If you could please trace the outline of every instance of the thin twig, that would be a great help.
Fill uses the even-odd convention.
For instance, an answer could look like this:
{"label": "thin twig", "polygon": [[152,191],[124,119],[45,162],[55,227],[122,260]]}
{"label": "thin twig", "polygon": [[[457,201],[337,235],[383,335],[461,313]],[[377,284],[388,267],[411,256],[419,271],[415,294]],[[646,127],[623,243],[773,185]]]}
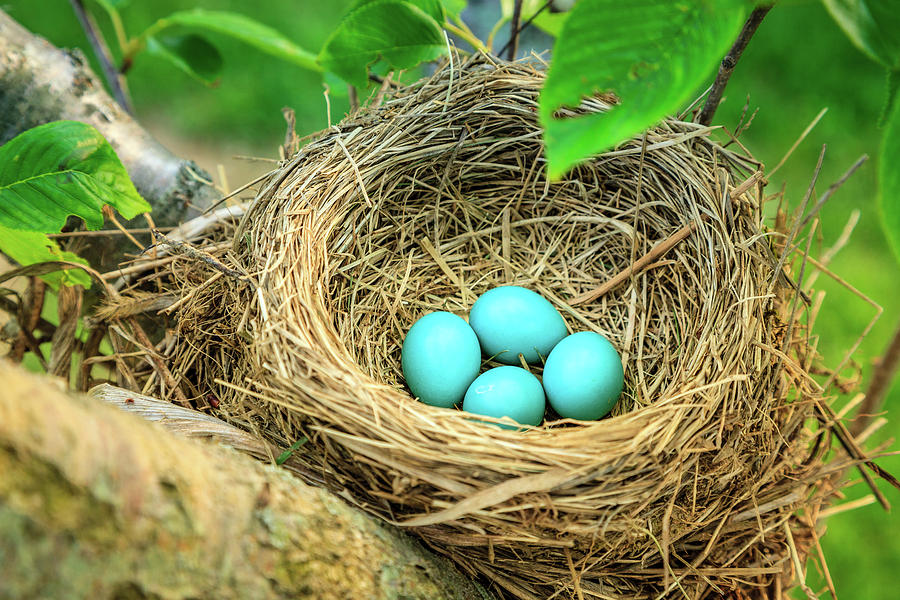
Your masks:
{"label": "thin twig", "polygon": [[296,133],[296,115],[293,109],[289,107],[282,107],[282,113],[286,122],[286,128],[285,139],[282,148],[282,159],[291,158],[299,149],[300,143],[299,138]]}
{"label": "thin twig", "polygon": [[[147,234],[153,232],[149,226],[144,228],[114,229],[90,230],[66,232],[47,234],[47,237],[52,238],[89,237],[102,237],[131,234]],[[163,227],[158,229],[165,232],[171,231],[175,227]]]}
{"label": "thin twig", "polygon": [[635,261],[628,267],[620,272],[600,286],[581,295],[570,301],[570,305],[574,306],[588,302],[600,297],[607,293],[641,270],[655,261],[666,253],[691,234],[695,230],[697,225],[696,221],[692,221],[674,233],[668,238],[658,243],[649,251]]}
{"label": "thin twig", "polygon": [[512,18],[510,26],[510,39],[507,45],[508,47],[508,53],[507,60],[514,61],[518,50],[518,39],[520,31],[520,26],[521,12],[523,1],[521,0],[515,0]]}
{"label": "thin twig", "polygon": [[[19,314],[19,304],[5,296],[0,296],[0,311],[5,312],[14,317]],[[33,330],[40,332],[43,336],[48,338],[52,336],[56,329],[56,326],[40,316]],[[13,320],[10,325],[17,328],[19,325],[18,321]],[[13,329],[11,332],[17,336],[18,334],[18,329]]]}
{"label": "thin twig", "polygon": [[347,91],[348,93],[348,99],[351,113],[355,112],[359,109],[360,105],[359,98],[357,92],[356,87],[352,85],[348,85]]}
{"label": "thin twig", "polygon": [[24,300],[18,307],[19,312],[17,316],[19,323],[18,337],[13,344],[8,356],[13,362],[21,362],[27,349],[32,350],[45,367],[43,356],[33,335],[40,318],[44,304],[46,285],[44,281],[36,277],[32,277]]}
{"label": "thin twig", "polygon": [[[512,34],[509,40],[500,50],[497,54],[497,56],[502,56],[513,43],[515,41],[517,46],[518,35],[523,31],[541,14],[552,5],[552,0],[548,0],[531,16],[524,23],[510,30]],[[513,59],[517,50],[512,53],[511,61]],[[521,1],[517,3],[520,5]]]}
{"label": "thin twig", "polygon": [[179,384],[158,353],[155,351],[152,343],[135,317],[129,317],[124,320],[131,326],[133,334],[149,359],[153,362],[158,373],[160,373],[166,383],[175,396],[174,402],[179,405],[188,408],[192,407]]}
{"label": "thin twig", "polygon": [[899,324],[886,350],[876,366],[864,399],[850,428],[851,434],[856,438],[864,430],[874,415],[878,413],[882,403],[900,366],[900,326]]}
{"label": "thin twig", "polygon": [[126,92],[119,72],[114,65],[111,53],[93,19],[86,11],[82,0],[70,0],[73,9],[91,45],[93,50],[101,65],[105,77],[117,102],[129,115],[133,115],[133,108]]}
{"label": "thin twig", "polygon": [[710,124],[723,95],[726,85],[744,50],[773,4],[756,7],[746,21],[738,37],[729,51],[721,62],[716,79],[704,106],[699,115],[697,122],[706,125]]}
{"label": "thin twig", "polygon": [[145,247],[117,220],[114,210],[108,205],[103,206],[103,215],[112,222],[114,226],[134,244],[137,248],[142,250]]}
{"label": "thin twig", "polygon": [[886,472],[871,460],[866,457],[864,452],[859,446],[842,421],[836,419],[836,415],[830,405],[826,402],[818,401],[815,406],[818,413],[819,421],[825,426],[829,428],[844,450],[855,462],[856,468],[882,507],[886,512],[890,511],[890,504],[871,476],[863,467],[868,467],[876,474],[896,488],[900,490],[900,483],[891,474]]}
{"label": "thin twig", "polygon": [[799,225],[801,229],[820,211],[822,207],[839,188],[843,186],[846,182],[868,159],[868,155],[862,154],[838,180],[831,184],[824,194],[821,196],[811,211],[802,220]]}
{"label": "thin twig", "polygon": [[107,332],[107,327],[105,323],[100,323],[91,331],[82,349],[82,362],[80,369],[78,384],[79,391],[87,391],[91,384],[91,379],[92,363],[86,361],[100,354],[100,346]]}
{"label": "thin twig", "polygon": [[169,248],[177,253],[205,263],[224,274],[237,279],[243,279],[243,274],[239,271],[230,268],[219,261],[209,253],[199,249],[186,242],[170,239],[157,230],[153,230],[153,236],[156,241],[156,246],[164,246]]}
{"label": "thin twig", "polygon": [[792,154],[828,111],[827,106],[821,110],[800,135],[774,168],[769,171],[767,175],[770,180],[774,175],[785,163]]}

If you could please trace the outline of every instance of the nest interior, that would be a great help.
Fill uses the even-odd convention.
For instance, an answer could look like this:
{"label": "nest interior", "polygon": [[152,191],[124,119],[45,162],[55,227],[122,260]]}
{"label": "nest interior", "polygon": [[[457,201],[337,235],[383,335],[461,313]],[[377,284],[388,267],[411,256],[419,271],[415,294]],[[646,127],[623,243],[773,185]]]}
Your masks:
{"label": "nest interior", "polygon": [[[673,119],[579,167],[558,183],[546,181],[536,103],[544,73],[530,63],[503,63],[478,55],[446,66],[416,85],[389,92],[314,139],[270,177],[235,232],[229,260],[249,275],[242,280],[174,268],[163,284],[191,299],[179,304],[176,342],[168,352],[173,373],[191,382],[196,396],[215,395],[221,415],[283,447],[309,439],[294,455],[311,481],[326,485],[365,510],[409,529],[471,573],[486,577],[507,595],[520,598],[707,598],[733,593],[773,598],[805,551],[812,523],[795,517],[822,504],[823,454],[805,425],[822,393],[808,374],[812,353],[795,315],[794,290],[777,264],[777,238],[762,226],[760,163],[711,139],[711,128]],[[534,288],[558,308],[572,331],[593,330],[607,336],[623,357],[626,390],[613,415],[596,423],[554,419],[526,431],[510,431],[471,421],[461,411],[429,407],[410,398],[399,369],[402,339],[416,318],[436,309],[465,315],[479,293],[502,283]],[[611,110],[614,99],[597,96],[568,114]],[[623,281],[592,300],[578,301],[619,274]]]}

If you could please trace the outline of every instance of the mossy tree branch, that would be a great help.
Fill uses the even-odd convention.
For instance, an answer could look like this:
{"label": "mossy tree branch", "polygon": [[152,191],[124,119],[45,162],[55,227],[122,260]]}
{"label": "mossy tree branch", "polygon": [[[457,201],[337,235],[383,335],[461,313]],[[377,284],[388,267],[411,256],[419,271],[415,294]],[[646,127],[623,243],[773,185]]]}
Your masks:
{"label": "mossy tree branch", "polygon": [[327,492],[306,486],[282,469],[264,465],[225,447],[181,439],[150,423],[89,398],[66,395],[53,380],[34,376],[7,362],[1,362],[0,377],[5,383],[0,398],[0,582],[8,597],[73,598],[307,598],[319,600],[346,598],[449,600],[491,597],[461,575],[449,563],[426,552],[417,542],[361,513]]}

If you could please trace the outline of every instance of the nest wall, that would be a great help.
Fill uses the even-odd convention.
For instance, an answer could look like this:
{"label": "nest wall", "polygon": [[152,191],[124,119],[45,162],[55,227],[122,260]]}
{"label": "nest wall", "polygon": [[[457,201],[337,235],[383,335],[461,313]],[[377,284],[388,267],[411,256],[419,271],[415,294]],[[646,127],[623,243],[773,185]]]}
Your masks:
{"label": "nest wall", "polygon": [[[709,127],[673,119],[583,165],[558,182],[546,181],[536,103],[544,73],[528,63],[502,63],[477,55],[408,88],[393,90],[317,137],[269,178],[237,229],[229,232],[231,261],[249,275],[245,280],[173,269],[163,284],[191,299],[178,307],[177,342],[169,364],[178,377],[191,381],[197,397],[214,396],[224,417],[284,447],[308,439],[294,454],[309,480],[330,487],[352,503],[416,534],[471,573],[487,578],[513,598],[775,597],[808,547],[813,522],[796,518],[797,512],[816,513],[825,466],[806,424],[822,392],[808,375],[812,354],[796,315],[794,291],[776,259],[778,238],[763,227],[761,165],[744,152],[713,141]],[[625,393],[612,416],[597,422],[562,420],[549,413],[546,425],[522,431],[505,430],[469,420],[462,411],[429,407],[410,397],[399,370],[401,341],[415,319],[433,310],[465,314],[479,293],[500,284],[518,284],[538,291],[558,308],[572,331],[593,330],[606,336],[621,353],[626,375]],[[617,109],[612,97],[597,96],[562,116]],[[674,236],[682,240],[637,271],[635,261]],[[591,301],[575,301],[625,271],[625,281]]]}

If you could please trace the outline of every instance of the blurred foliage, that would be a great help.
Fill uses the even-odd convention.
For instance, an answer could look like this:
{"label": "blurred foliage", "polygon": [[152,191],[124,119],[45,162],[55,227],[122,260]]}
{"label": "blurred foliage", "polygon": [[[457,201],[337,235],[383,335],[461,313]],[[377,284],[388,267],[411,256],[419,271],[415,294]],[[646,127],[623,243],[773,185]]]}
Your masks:
{"label": "blurred foliage", "polygon": [[[298,132],[302,135],[328,126],[321,75],[269,56],[240,42],[221,35],[209,34],[225,60],[223,69],[215,87],[204,86],[185,73],[175,70],[168,62],[147,54],[139,54],[127,76],[138,118],[163,114],[170,129],[187,138],[199,138],[212,145],[222,140],[247,142],[248,147],[272,149],[283,140],[285,127],[281,109],[287,105],[297,112]],[[275,29],[304,48],[316,54],[339,22],[349,0],[310,1],[272,0],[254,5],[238,0],[134,0],[120,11],[129,36],[135,36],[158,19],[177,11],[196,7],[245,14]],[[100,69],[74,16],[68,0],[5,0],[2,4],[9,14],[26,27],[40,34],[57,46],[82,48],[99,74]],[[117,58],[112,28],[104,12],[90,0],[86,0]],[[345,94],[332,95],[332,115],[336,121],[347,109]]]}
{"label": "blurred foliage", "polygon": [[[821,109],[828,106],[828,113],[770,182],[769,193],[783,188],[792,207],[802,199],[823,143],[828,147],[817,190],[820,194],[863,153],[871,158],[831,200],[822,212],[821,249],[833,244],[856,208],[862,216],[849,245],[832,261],[832,269],[885,308],[884,316],[854,356],[867,382],[873,359],[883,351],[900,318],[900,272],[881,229],[875,202],[878,146],[882,131],[876,126],[884,101],[884,71],[849,42],[818,0],[781,0],[766,18],[736,69],[715,122],[734,129],[749,95],[749,112],[760,109],[741,141],[771,169]],[[283,105],[296,109],[300,135],[328,126],[321,77],[230,40],[214,38],[226,61],[217,88],[208,88],[152,56],[139,56],[128,77],[139,118],[163,116],[169,130],[214,148],[223,142],[245,144],[248,153],[263,147],[270,154],[284,136]],[[900,568],[900,517],[873,505],[832,518],[822,544],[840,597],[864,600],[891,600],[896,597],[895,575]],[[311,52],[317,52],[338,23],[349,1],[270,0],[253,5],[235,0],[135,0],[122,11],[129,34],[134,35],[156,19],[174,11],[198,7],[244,13],[272,27]],[[873,309],[834,281],[822,275],[815,286],[827,294],[814,329],[828,363],[835,366],[871,318]],[[56,45],[88,47],[66,0],[5,0],[3,8],[28,28],[43,35]],[[494,23],[481,15],[500,16],[499,2],[484,0],[462,14],[476,32],[488,32]],[[870,441],[880,441],[900,435],[900,387],[896,382],[885,407],[893,420]],[[348,107],[343,94],[332,93],[332,120],[336,122]],[[888,470],[900,475],[900,456],[878,460]],[[900,494],[883,485],[886,496],[894,505],[900,504]],[[848,500],[867,494],[864,485],[848,490]],[[505,29],[496,35],[495,49],[506,43]],[[821,579],[810,564],[810,579],[821,589]],[[99,24],[110,34],[108,21],[96,10]],[[521,43],[520,55],[531,50]]]}

